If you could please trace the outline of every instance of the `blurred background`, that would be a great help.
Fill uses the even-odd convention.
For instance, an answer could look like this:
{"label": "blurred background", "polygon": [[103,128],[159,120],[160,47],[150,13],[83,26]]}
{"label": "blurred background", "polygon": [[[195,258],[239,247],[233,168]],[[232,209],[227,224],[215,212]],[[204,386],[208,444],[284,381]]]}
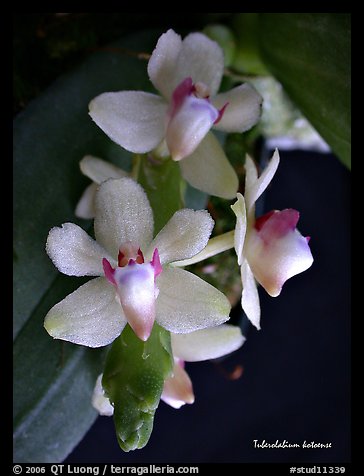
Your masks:
{"label": "blurred background", "polygon": [[[193,383],[196,402],[175,410],[161,402],[155,416],[154,429],[148,445],[141,450],[125,453],[119,449],[111,417],[98,417],[82,440],[64,460],[70,463],[117,463],[288,462],[345,463],[351,460],[350,449],[350,301],[350,172],[339,146],[341,161],[311,127],[283,91],[281,84],[272,78],[260,58],[254,27],[258,14],[149,14],[37,13],[14,15],[14,91],[13,110],[16,123],[20,124],[37,99],[59,78],[71,72],[95,53],[109,55],[111,62],[121,54],[132,57],[138,54],[152,52],[109,46],[112,41],[153,28],[152,38],[171,27],[183,35],[191,31],[204,31],[224,46],[227,60],[223,89],[247,79],[263,94],[266,106],[261,124],[243,136],[234,134],[222,138],[229,158],[243,181],[243,156],[248,150],[263,166],[277,145],[280,149],[281,163],[274,179],[259,203],[259,215],[273,209],[296,208],[301,214],[298,228],[303,235],[311,237],[310,244],[315,261],[309,270],[287,282],[279,298],[270,298],[261,288],[262,330],[257,331],[246,323],[239,304],[239,277],[233,251],[193,270],[228,293],[233,305],[232,322],[241,325],[247,340],[241,349],[228,357],[209,362],[186,364]],[[194,200],[206,205],[216,222],[216,232],[224,232],[233,228],[234,222],[229,203],[190,193]],[[254,439],[259,442],[318,443],[331,443],[331,449],[259,449],[254,447]],[[79,174],[69,194],[73,208],[86,182]],[[25,400],[16,416],[22,424],[24,415],[32,407],[31,396],[18,398],[16,386],[15,401]],[[20,431],[20,440],[15,439],[14,448],[26,445],[27,435]],[[54,407],[60,425],[68,419],[61,408]],[[14,361],[14,370],[26,373],[22,360]],[[54,348],[50,340],[43,358],[47,359]],[[15,461],[32,461],[32,456],[15,456]],[[88,427],[96,417],[93,413],[84,425]],[[54,429],[53,446],[57,446],[57,437]],[[39,312],[39,329],[44,312]],[[40,429],[37,434],[42,445],[42,434]],[[34,461],[43,457],[36,453]],[[333,14],[302,14],[307,15],[337,15]],[[78,171],[74,160],[73,172]],[[35,372],[32,383],[38,378]]]}

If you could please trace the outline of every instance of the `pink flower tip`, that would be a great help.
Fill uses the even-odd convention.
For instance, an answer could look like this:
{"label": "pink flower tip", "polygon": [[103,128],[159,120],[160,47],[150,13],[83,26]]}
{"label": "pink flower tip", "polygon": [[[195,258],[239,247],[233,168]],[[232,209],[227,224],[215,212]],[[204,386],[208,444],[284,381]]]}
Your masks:
{"label": "pink flower tip", "polygon": [[151,264],[154,269],[154,274],[155,278],[159,276],[161,274],[162,270],[163,269],[161,264],[160,261],[159,253],[157,248],[155,248],[152,259]]}
{"label": "pink flower tip", "polygon": [[176,87],[172,95],[172,105],[171,116],[174,116],[178,110],[182,105],[186,97],[190,96],[194,92],[195,88],[191,77],[187,77]]}
{"label": "pink flower tip", "polygon": [[269,218],[277,211],[273,210],[256,219],[254,226],[257,231],[260,231]]}
{"label": "pink flower tip", "polygon": [[105,276],[110,283],[114,285],[116,285],[116,283],[114,277],[115,270],[112,267],[109,261],[105,258],[103,258],[102,263]]}
{"label": "pink flower tip", "polygon": [[229,104],[229,102],[226,102],[223,107],[219,110],[218,111],[218,117],[216,119],[213,124],[217,124],[222,118],[226,109]]}
{"label": "pink flower tip", "polygon": [[270,240],[274,237],[276,238],[285,236],[289,232],[294,231],[299,220],[299,211],[292,209],[285,209],[281,211],[275,210],[271,211],[260,217],[256,219],[254,227],[260,234],[261,238]]}
{"label": "pink flower tip", "polygon": [[146,342],[149,338],[153,327],[154,321],[152,322],[145,323],[142,325],[133,325],[129,322],[134,332],[138,338],[144,342]]}
{"label": "pink flower tip", "polygon": [[177,409],[181,408],[185,404],[192,404],[195,400],[192,383],[187,373],[179,361],[179,359],[175,359],[175,363],[173,372],[173,376],[168,378],[165,382],[163,392],[161,397],[164,402]]}

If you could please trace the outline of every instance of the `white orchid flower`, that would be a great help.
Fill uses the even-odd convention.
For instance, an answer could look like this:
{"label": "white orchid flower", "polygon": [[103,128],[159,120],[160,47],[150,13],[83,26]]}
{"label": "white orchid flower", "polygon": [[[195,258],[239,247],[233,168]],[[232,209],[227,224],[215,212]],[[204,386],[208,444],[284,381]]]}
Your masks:
{"label": "white orchid flower", "polygon": [[243,287],[241,305],[247,316],[256,328],[260,330],[260,304],[256,281],[265,289],[270,296],[275,297],[279,295],[286,280],[308,269],[313,264],[313,258],[308,243],[310,237],[303,237],[296,228],[299,217],[299,212],[293,209],[286,209],[282,211],[274,210],[259,218],[255,218],[255,203],[272,180],[279,164],[279,154],[277,149],[270,162],[259,178],[256,167],[252,159],[247,155],[245,166],[246,171],[245,190],[245,198],[238,192],[237,199],[232,208],[237,218],[234,239],[234,244],[241,270],[241,275]]}
{"label": "white orchid flower", "polygon": [[[191,404],[194,403],[194,396],[192,383],[188,374],[184,369],[184,362],[192,362],[201,361],[218,358],[234,351],[241,347],[245,341],[239,327],[224,324],[219,326],[207,329],[200,330],[187,334],[171,334],[171,345],[175,363],[172,376],[166,379],[161,397],[164,402],[177,409],[187,403]],[[102,415],[112,416],[113,412],[113,407],[109,400],[105,395],[102,386],[102,374],[97,379],[92,399],[92,403],[95,409]]]}
{"label": "white orchid flower", "polygon": [[73,276],[100,276],[83,285],[52,308],[46,316],[44,325],[49,334],[56,338],[91,347],[105,346],[118,337],[128,322],[138,337],[144,341],[148,339],[155,319],[163,328],[175,333],[186,333],[221,324],[229,319],[230,305],[226,297],[218,290],[193,274],[167,265],[173,261],[193,256],[206,246],[214,223],[207,211],[178,210],[153,240],[153,215],[148,199],[142,187],[130,178],[107,180],[101,184],[95,198],[96,215],[94,225],[96,242],[81,228],[71,223],[51,229],[47,241],[46,250],[55,265],[62,273]]}
{"label": "white orchid flower", "polygon": [[242,132],[248,130],[258,121],[261,111],[261,97],[251,85],[243,84],[226,93],[216,94],[222,80],[224,65],[223,51],[218,44],[200,33],[189,34],[184,40],[171,29],[160,37],[148,64],[148,72],[150,80],[163,97],[140,91],[107,92],[98,96],[90,102],[89,108],[91,117],[102,130],[115,142],[124,148],[135,153],[147,153],[159,147],[167,148],[173,160],[179,161],[183,177],[193,186],[207,193],[229,199],[234,198],[238,187],[238,179],[217,139],[209,132],[211,128],[227,132]]}

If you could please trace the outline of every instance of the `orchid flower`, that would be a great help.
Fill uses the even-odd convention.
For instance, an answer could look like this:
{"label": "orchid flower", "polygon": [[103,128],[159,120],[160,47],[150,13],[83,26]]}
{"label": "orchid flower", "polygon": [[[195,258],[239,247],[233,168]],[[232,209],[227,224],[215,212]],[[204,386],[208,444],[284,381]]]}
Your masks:
{"label": "orchid flower", "polygon": [[187,333],[221,324],[229,319],[230,304],[222,293],[190,272],[170,267],[168,263],[195,255],[206,246],[214,223],[207,211],[178,210],[153,240],[153,214],[145,192],[140,185],[130,178],[108,179],[101,184],[95,198],[95,217],[94,228],[96,241],[89,237],[83,229],[72,223],[66,223],[60,228],[56,227],[50,230],[45,249],[55,265],[62,273],[72,276],[99,276],[83,285],[52,308],[46,316],[44,325],[49,334],[56,338],[91,347],[105,346],[118,337],[128,321],[138,338],[148,340],[155,319],[163,328],[175,333]]}
{"label": "orchid flower", "polygon": [[259,218],[255,218],[255,203],[270,183],[279,165],[279,154],[277,149],[270,162],[259,178],[253,160],[247,155],[245,166],[246,173],[245,186],[245,198],[238,192],[237,200],[231,207],[236,216],[236,224],[235,229],[218,236],[213,237],[201,252],[189,259],[174,262],[172,266],[181,267],[188,266],[202,261],[234,247],[237,255],[240,268],[243,288],[241,302],[242,308],[253,325],[260,330],[260,305],[256,281],[273,297],[278,296],[286,280],[308,269],[313,264],[313,258],[308,243],[310,237],[303,237],[296,228],[299,217],[299,212],[292,209],[286,209],[282,211],[275,210],[271,211]]}
{"label": "orchid flower", "polygon": [[286,280],[308,269],[313,264],[313,259],[308,242],[310,237],[303,237],[296,227],[299,217],[299,212],[293,209],[273,210],[258,218],[255,218],[255,203],[270,183],[279,165],[279,154],[277,149],[270,162],[259,178],[256,167],[252,159],[247,155],[245,166],[246,173],[245,186],[245,198],[238,192],[237,201],[231,206],[237,218],[234,239],[234,244],[241,270],[241,275],[243,288],[241,302],[242,307],[248,317],[255,327],[260,330],[260,309],[259,298],[256,281],[265,289],[270,296],[275,297],[279,295]]}
{"label": "orchid flower", "polygon": [[[171,345],[175,363],[172,376],[166,379],[161,397],[164,402],[177,409],[187,403],[191,404],[194,403],[194,394],[191,380],[184,368],[185,361],[190,362],[202,361],[221,357],[230,353],[241,347],[246,340],[242,335],[239,327],[224,324],[213,328],[199,330],[188,334],[171,334]],[[93,405],[101,415],[111,416],[113,413],[113,407],[103,390],[102,385],[102,374],[97,379],[92,399]]]}
{"label": "orchid flower", "polygon": [[229,199],[234,198],[238,187],[238,178],[218,141],[210,131],[211,127],[226,132],[242,132],[251,128],[259,120],[261,109],[261,97],[251,85],[243,84],[227,92],[216,95],[222,79],[224,66],[223,51],[218,44],[200,33],[191,33],[182,41],[180,36],[170,29],[160,37],[148,63],[149,78],[162,97],[153,94],[140,91],[107,92],[96,97],[89,104],[90,115],[99,127],[115,142],[124,148],[134,153],[148,153],[154,150],[167,150],[167,154],[180,163],[182,175],[191,185],[207,193]]}

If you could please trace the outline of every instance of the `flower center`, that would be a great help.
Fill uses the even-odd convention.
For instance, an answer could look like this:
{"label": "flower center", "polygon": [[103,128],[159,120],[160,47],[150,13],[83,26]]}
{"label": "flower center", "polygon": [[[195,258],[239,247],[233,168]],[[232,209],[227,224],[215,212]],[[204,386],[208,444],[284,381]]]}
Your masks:
{"label": "flower center", "polygon": [[144,258],[141,248],[131,242],[126,242],[119,248],[118,259],[118,267],[124,267],[130,264],[144,264]]}
{"label": "flower center", "polygon": [[152,259],[149,263],[145,263],[144,255],[139,246],[131,242],[125,242],[120,246],[118,256],[118,264],[117,268],[113,268],[110,263],[106,258],[103,258],[102,262],[105,276],[111,284],[116,285],[115,278],[115,271],[120,268],[122,269],[130,266],[139,265],[149,265],[153,268],[154,274],[154,280],[162,271],[162,267],[160,261],[158,250],[156,247],[154,251]]}
{"label": "flower center", "polygon": [[129,242],[125,242],[120,247],[118,255],[118,266],[114,269],[105,257],[102,262],[105,276],[108,281],[114,286],[125,316],[131,326],[138,337],[144,341],[148,339],[152,329],[155,317],[155,304],[159,291],[156,285],[155,281],[158,275],[162,272],[162,268],[159,257],[158,249],[155,248],[151,262],[145,262],[143,254],[140,248],[137,244]]}
{"label": "flower center", "polygon": [[213,125],[218,123],[221,119],[228,104],[227,102],[219,111],[210,100],[210,90],[208,86],[202,82],[198,82],[194,84],[191,77],[187,77],[174,89],[166,118],[166,143],[171,156],[174,161],[178,161],[192,154],[203,140]]}
{"label": "flower center", "polygon": [[198,98],[204,99],[208,99],[210,96],[210,91],[209,87],[205,84],[201,82],[197,82],[196,84],[192,86],[192,93]]}
{"label": "flower center", "polygon": [[214,119],[213,124],[217,124],[222,118],[226,108],[228,105],[228,101],[219,111],[210,103],[210,88],[204,82],[197,82],[194,84],[191,77],[187,77],[176,87],[172,95],[172,100],[171,107],[169,112],[171,117],[174,117],[183,106],[188,98],[192,97],[201,102],[200,107],[204,104],[209,109],[211,114],[214,115]]}

